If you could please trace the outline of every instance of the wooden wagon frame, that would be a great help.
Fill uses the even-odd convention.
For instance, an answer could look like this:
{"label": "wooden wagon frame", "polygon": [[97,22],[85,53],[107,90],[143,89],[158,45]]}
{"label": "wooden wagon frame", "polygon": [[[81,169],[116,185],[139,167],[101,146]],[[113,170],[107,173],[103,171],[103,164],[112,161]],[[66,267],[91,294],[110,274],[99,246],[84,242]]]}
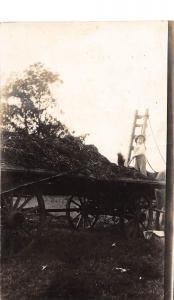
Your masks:
{"label": "wooden wagon frame", "polygon": [[[1,172],[2,176],[1,193],[2,227],[21,235],[22,231],[22,237],[27,243],[40,235],[48,216],[63,212],[65,213],[69,224],[73,229],[91,229],[95,224],[101,215],[109,215],[115,218],[119,221],[120,227],[124,230],[125,223],[137,225],[140,231],[149,229],[152,225],[155,194],[155,189],[165,188],[165,183],[148,178],[137,178],[119,177],[113,180],[99,179],[90,176],[86,176],[78,170],[55,174],[55,172],[40,170],[27,170],[23,168],[2,168]],[[44,199],[44,195],[55,196],[67,196],[66,208],[46,208]]]}

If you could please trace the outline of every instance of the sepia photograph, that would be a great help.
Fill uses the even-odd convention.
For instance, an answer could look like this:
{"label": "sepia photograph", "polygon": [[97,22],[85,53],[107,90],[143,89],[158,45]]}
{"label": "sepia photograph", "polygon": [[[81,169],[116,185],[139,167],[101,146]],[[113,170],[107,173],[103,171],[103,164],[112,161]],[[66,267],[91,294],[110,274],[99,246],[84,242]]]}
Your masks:
{"label": "sepia photograph", "polygon": [[168,127],[168,120],[172,121],[172,106],[168,107],[174,94],[169,84],[170,80],[168,38],[168,21],[91,21],[73,22],[23,22],[1,23],[0,41],[1,115],[1,285],[1,300],[69,300],[93,299],[104,300],[163,300],[165,295],[165,275],[170,277],[171,256],[165,267],[166,253],[171,253],[171,217],[166,210],[171,214],[171,192],[166,190],[166,172],[168,172],[168,186],[170,186],[173,162],[169,163],[172,152],[168,152],[168,144],[172,144],[172,125]]}

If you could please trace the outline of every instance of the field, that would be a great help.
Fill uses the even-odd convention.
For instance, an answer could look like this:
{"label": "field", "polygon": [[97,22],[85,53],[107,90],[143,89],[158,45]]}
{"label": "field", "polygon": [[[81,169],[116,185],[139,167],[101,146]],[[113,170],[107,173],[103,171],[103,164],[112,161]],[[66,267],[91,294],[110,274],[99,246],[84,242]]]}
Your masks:
{"label": "field", "polygon": [[119,231],[118,225],[112,225],[100,224],[92,231],[73,231],[69,229],[66,222],[62,216],[57,224],[53,221],[44,231],[40,239],[33,244],[25,251],[19,255],[14,257],[3,258],[1,271],[2,279],[1,284],[1,300],[43,300],[70,299],[75,300],[86,299],[125,300],[129,299],[138,300],[161,300],[164,298],[163,293],[163,263],[164,250],[162,245],[152,240],[146,240],[142,238],[136,239],[125,239]]}

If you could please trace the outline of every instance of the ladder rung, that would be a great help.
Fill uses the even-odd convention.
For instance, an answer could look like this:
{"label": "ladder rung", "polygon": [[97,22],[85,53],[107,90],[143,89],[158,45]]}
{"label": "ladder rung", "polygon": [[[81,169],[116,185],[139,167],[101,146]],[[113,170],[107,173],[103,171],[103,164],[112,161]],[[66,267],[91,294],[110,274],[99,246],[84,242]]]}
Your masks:
{"label": "ladder rung", "polygon": [[[138,126],[141,130],[141,134],[145,134],[146,129],[147,125],[147,121],[149,117],[148,111],[146,108],[145,114],[142,115],[137,113],[139,112],[136,109],[134,120],[132,132],[131,137],[129,148],[128,158],[128,162],[131,156],[131,153],[134,147],[133,148],[134,139],[139,135],[136,133],[136,129]],[[139,124],[137,121],[138,119],[142,119]]]}
{"label": "ladder rung", "polygon": [[145,117],[145,115],[138,115],[137,114],[136,119],[140,119]]}
{"label": "ladder rung", "polygon": [[143,124],[136,124],[135,127],[143,127]]}

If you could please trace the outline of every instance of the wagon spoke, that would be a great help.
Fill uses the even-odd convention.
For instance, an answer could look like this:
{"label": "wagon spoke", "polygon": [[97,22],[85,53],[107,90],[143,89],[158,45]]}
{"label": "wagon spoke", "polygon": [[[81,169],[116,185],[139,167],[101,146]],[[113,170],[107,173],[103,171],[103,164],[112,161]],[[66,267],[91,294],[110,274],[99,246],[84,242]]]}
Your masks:
{"label": "wagon spoke", "polygon": [[20,211],[23,207],[25,207],[26,204],[30,201],[32,197],[30,196],[28,197],[26,197],[26,199],[24,201],[19,207]]}
{"label": "wagon spoke", "polygon": [[74,200],[71,200],[72,202],[73,203],[79,207],[82,205],[78,203]]}
{"label": "wagon spoke", "polygon": [[84,230],[85,227],[84,216],[82,216],[82,227]]}
{"label": "wagon spoke", "polygon": [[139,221],[139,222],[144,229],[145,231],[147,228],[142,221]]}
{"label": "wagon spoke", "polygon": [[79,197],[78,198],[79,200],[81,205],[83,205],[85,202],[85,198]]}
{"label": "wagon spoke", "polygon": [[77,222],[76,227],[77,229],[79,227],[82,217],[82,216],[81,214]]}
{"label": "wagon spoke", "polygon": [[91,227],[92,223],[89,217],[86,218],[86,219],[89,226],[87,227]]}
{"label": "wagon spoke", "polygon": [[78,215],[71,219],[73,220],[73,221],[77,219],[80,215],[80,213],[78,213]]}
{"label": "wagon spoke", "polygon": [[85,229],[87,227],[86,218],[87,217],[83,216],[83,228]]}
{"label": "wagon spoke", "polygon": [[13,206],[13,207],[15,210],[18,206],[20,202],[20,196],[18,196]]}
{"label": "wagon spoke", "polygon": [[86,220],[87,220],[86,216],[84,216],[83,219],[84,219],[83,222],[83,227],[84,229],[88,227],[87,224]]}

